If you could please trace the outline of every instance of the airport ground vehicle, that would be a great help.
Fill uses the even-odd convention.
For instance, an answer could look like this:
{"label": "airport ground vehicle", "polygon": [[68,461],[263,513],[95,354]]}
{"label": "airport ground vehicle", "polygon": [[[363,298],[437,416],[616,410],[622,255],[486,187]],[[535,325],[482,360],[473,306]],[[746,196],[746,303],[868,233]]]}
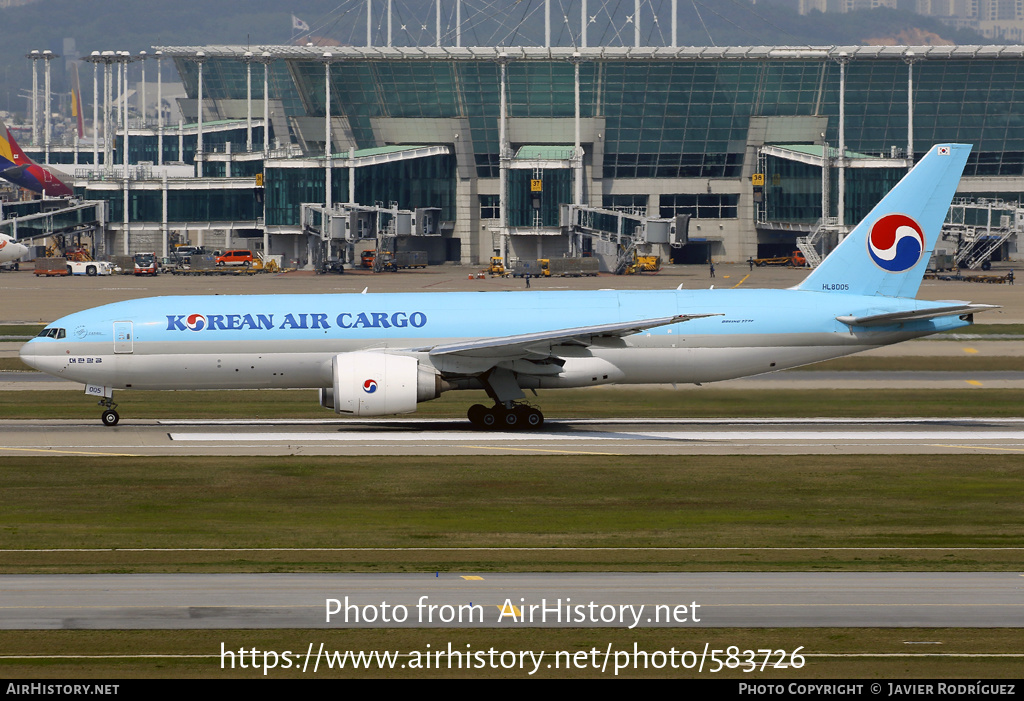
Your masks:
{"label": "airport ground vehicle", "polygon": [[650,255],[646,256],[634,255],[633,262],[623,270],[623,274],[639,274],[645,272],[655,273],[661,270],[661,256],[656,256]]}
{"label": "airport ground vehicle", "polygon": [[806,267],[806,259],[799,250],[795,250],[789,256],[781,256],[766,258],[759,258],[753,259],[753,263],[758,267],[771,266],[783,266]]}
{"label": "airport ground vehicle", "polygon": [[597,276],[599,271],[599,260],[591,257],[566,257],[562,258],[540,259],[539,261],[544,275],[550,277],[568,277]]}
{"label": "airport ground vehicle", "polygon": [[139,253],[134,256],[134,275],[149,275],[156,276],[159,271],[159,266],[155,253]]}
{"label": "airport ground vehicle", "polygon": [[525,390],[584,387],[606,384],[704,383],[760,374],[839,357],[972,324],[977,313],[994,307],[963,302],[917,300],[916,295],[971,148],[967,145],[945,144],[934,147],[799,285],[785,289],[710,289],[408,293],[396,294],[217,295],[139,299],[97,307],[57,319],[21,349],[21,360],[35,369],[86,384],[86,393],[99,399],[105,425],[119,422],[112,395],[119,389],[229,389],[283,387],[318,388],[321,405],[345,416],[375,416],[415,412],[417,404],[453,390],[484,389],[494,405],[473,404],[466,415],[477,428],[539,428],[545,420],[540,410],[524,403]]}
{"label": "airport ground vehicle", "polygon": [[426,268],[428,264],[428,255],[426,251],[416,250],[411,250],[407,251],[399,251],[394,254],[394,261],[398,269]]}
{"label": "airport ground vehicle", "polygon": [[253,255],[251,251],[247,249],[234,249],[225,251],[221,254],[216,256],[215,261],[217,266],[235,266],[250,267],[253,263]]}
{"label": "airport ground vehicle", "polygon": [[372,269],[374,266],[374,262],[376,255],[376,250],[370,249],[362,252],[360,259],[360,266],[366,269]]}
{"label": "airport ground vehicle", "polygon": [[560,258],[529,260],[519,260],[513,268],[512,277],[518,277],[563,277],[597,276],[599,271],[599,262],[597,258],[584,257]]}
{"label": "airport ground vehicle", "polygon": [[395,272],[400,269],[423,268],[427,267],[427,251],[401,251],[394,253],[385,251],[374,258],[374,271]]}
{"label": "airport ground vehicle", "polygon": [[53,257],[49,258],[40,258],[35,261],[35,275],[56,276],[82,275],[87,276],[111,275],[118,270],[112,263],[104,261],[97,261],[87,260],[83,261],[73,260],[62,257]]}
{"label": "airport ground vehicle", "polygon": [[193,255],[207,255],[206,249],[201,246],[181,245],[174,248],[171,253],[171,257],[175,262],[174,267],[178,269],[187,269],[191,263],[191,259]]}
{"label": "airport ground vehicle", "polygon": [[504,276],[506,273],[506,269],[503,263],[503,258],[499,256],[492,256],[491,255],[487,272],[493,276]]}
{"label": "airport ground vehicle", "polygon": [[77,261],[67,260],[67,270],[69,275],[85,275],[89,276],[106,275],[111,275],[118,270],[112,263],[104,261]]}

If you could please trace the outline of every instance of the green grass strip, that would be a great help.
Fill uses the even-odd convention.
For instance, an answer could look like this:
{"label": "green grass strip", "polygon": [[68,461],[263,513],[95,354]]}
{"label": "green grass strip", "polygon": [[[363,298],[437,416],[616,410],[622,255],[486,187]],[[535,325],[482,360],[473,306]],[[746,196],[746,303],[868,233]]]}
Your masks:
{"label": "green grass strip", "polygon": [[[949,456],[674,456],[562,457],[220,457],[58,458],[4,457],[0,480],[5,507],[0,513],[0,548],[21,551],[2,555],[0,571],[319,571],[552,570],[823,569],[1018,570],[1021,552],[994,548],[1019,548],[1024,541],[1024,466],[1019,455],[991,454]],[[28,553],[46,548],[362,548],[365,552],[308,552]],[[756,548],[857,548],[863,550],[760,551]],[[682,551],[663,548],[737,548],[741,551]],[[372,549],[425,547],[433,551],[387,552]]]}

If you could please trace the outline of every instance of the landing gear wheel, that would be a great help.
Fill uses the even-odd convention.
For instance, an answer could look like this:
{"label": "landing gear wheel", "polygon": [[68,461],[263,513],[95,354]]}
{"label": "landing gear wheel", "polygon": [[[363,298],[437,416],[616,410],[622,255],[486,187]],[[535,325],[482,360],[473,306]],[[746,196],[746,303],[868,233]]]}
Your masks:
{"label": "landing gear wheel", "polygon": [[119,420],[119,415],[117,411],[113,409],[107,409],[102,412],[101,419],[105,426],[116,426]]}
{"label": "landing gear wheel", "polygon": [[492,409],[486,409],[481,416],[481,424],[484,428],[491,429],[497,426],[501,417],[499,411],[503,414],[503,410],[496,408]]}
{"label": "landing gear wheel", "polygon": [[504,428],[515,430],[521,428],[523,424],[522,420],[523,416],[520,407],[517,406],[512,408],[512,410],[506,411],[504,413],[502,424]]}
{"label": "landing gear wheel", "polygon": [[467,417],[472,424],[477,427],[484,427],[483,416],[487,411],[487,407],[481,404],[473,404],[467,412]]}
{"label": "landing gear wheel", "polygon": [[526,407],[524,422],[525,427],[529,429],[537,429],[541,428],[544,422],[544,418],[541,411],[531,407]]}

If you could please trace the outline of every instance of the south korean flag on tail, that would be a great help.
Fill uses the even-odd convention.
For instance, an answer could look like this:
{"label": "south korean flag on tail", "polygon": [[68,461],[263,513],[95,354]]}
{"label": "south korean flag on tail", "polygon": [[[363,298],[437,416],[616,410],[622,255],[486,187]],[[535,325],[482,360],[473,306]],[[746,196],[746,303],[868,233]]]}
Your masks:
{"label": "south korean flag on tail", "polygon": [[298,32],[309,32],[310,28],[308,24],[294,15],[291,16],[292,22],[292,29]]}
{"label": "south korean flag on tail", "polygon": [[949,156],[951,152],[950,146],[941,146],[937,148],[938,155],[943,156]]}

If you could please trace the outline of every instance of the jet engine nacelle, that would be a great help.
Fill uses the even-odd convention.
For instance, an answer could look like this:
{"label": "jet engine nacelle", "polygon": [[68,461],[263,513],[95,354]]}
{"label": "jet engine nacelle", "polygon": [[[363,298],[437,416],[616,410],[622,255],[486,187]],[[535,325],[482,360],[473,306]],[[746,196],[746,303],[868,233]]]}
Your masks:
{"label": "jet engine nacelle", "polygon": [[352,352],[335,355],[333,359],[333,387],[321,389],[320,403],[327,408],[333,408],[336,413],[357,416],[376,416],[415,412],[417,403],[437,398],[446,385],[433,367],[421,367],[419,361],[413,357],[375,352]]}

